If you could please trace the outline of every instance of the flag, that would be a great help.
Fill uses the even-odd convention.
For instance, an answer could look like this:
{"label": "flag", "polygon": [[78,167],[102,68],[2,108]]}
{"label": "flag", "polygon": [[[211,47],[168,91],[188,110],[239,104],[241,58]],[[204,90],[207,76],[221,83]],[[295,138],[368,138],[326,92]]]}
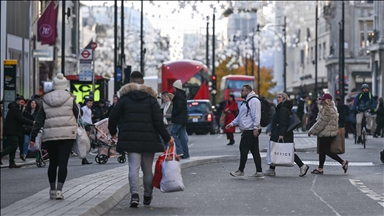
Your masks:
{"label": "flag", "polygon": [[38,41],[41,41],[42,45],[46,44],[51,45],[55,45],[56,41],[57,27],[57,25],[58,7],[55,8],[55,5],[53,1],[51,1],[42,15],[39,19],[37,24],[38,36]]}

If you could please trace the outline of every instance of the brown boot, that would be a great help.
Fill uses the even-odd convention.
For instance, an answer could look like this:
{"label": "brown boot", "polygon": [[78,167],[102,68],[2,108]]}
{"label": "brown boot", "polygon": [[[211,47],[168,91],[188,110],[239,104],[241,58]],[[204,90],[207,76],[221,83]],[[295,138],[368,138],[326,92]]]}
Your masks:
{"label": "brown boot", "polygon": [[11,165],[10,163],[9,168],[21,168],[21,166],[17,165],[14,163],[12,164]]}

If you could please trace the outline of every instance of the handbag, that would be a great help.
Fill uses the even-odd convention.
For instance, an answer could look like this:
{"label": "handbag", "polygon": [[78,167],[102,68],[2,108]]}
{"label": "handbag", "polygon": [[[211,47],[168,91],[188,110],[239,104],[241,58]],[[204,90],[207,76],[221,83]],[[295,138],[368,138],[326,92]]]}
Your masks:
{"label": "handbag", "polygon": [[[167,148],[162,155],[159,155],[157,160],[156,162],[154,175],[153,182],[154,187],[160,189],[160,184],[162,177],[162,166],[161,166],[166,157],[167,153],[167,151],[174,152],[174,146],[174,145],[172,146]],[[169,156],[173,157],[173,154],[175,153],[171,153]],[[178,156],[175,157],[179,158]]]}
{"label": "handbag", "polygon": [[28,150],[32,151],[33,152],[42,150],[41,149],[42,140],[43,128],[41,128],[37,135],[35,139],[35,142],[33,147],[29,146]]}
{"label": "handbag", "polygon": [[287,132],[291,132],[292,131],[298,127],[300,126],[301,122],[301,121],[297,115],[296,113],[291,111],[291,113],[289,117],[289,123],[288,127]]}
{"label": "handbag", "polygon": [[183,191],[185,187],[184,186],[182,177],[181,172],[181,166],[180,161],[177,161],[175,156],[176,154],[176,146],[174,146],[173,153],[171,155],[169,149],[167,149],[165,159],[162,163],[161,165],[162,169],[162,176],[160,184],[160,189],[163,193],[172,192]]}
{"label": "handbag", "polygon": [[84,127],[80,126],[78,126],[77,131],[77,136],[73,146],[73,150],[77,155],[78,157],[82,159],[86,158],[91,146],[90,144],[90,140]]}
{"label": "handbag", "polygon": [[268,165],[277,166],[294,166],[294,143],[284,143],[284,139],[282,143],[278,142],[270,141],[268,146],[266,159]]}
{"label": "handbag", "polygon": [[224,112],[223,111],[220,117],[220,122],[219,120],[220,124],[220,127],[224,127],[225,125],[226,117],[226,113]]}
{"label": "handbag", "polygon": [[345,153],[345,128],[338,128],[338,132],[336,136],[332,141],[330,148],[330,151],[337,154],[341,154]]}

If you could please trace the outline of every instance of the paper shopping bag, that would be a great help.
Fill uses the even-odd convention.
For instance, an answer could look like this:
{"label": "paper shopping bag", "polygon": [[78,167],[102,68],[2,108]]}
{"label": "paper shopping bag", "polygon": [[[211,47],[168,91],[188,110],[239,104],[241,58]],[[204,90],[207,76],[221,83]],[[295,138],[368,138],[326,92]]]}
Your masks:
{"label": "paper shopping bag", "polygon": [[294,166],[294,143],[282,143],[271,141],[270,141],[268,146],[266,159],[268,165],[277,166]]}
{"label": "paper shopping bag", "polygon": [[345,153],[345,128],[338,128],[338,132],[336,136],[333,140],[330,147],[331,152],[338,154],[341,154]]}

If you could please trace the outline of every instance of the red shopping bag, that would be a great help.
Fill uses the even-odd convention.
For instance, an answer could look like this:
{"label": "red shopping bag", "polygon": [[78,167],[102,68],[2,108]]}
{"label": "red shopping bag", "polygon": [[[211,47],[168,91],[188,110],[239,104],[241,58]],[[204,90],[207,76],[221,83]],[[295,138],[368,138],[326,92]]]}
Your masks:
{"label": "red shopping bag", "polygon": [[[174,150],[174,146],[172,144],[172,146],[167,148],[162,155],[159,156],[156,162],[154,175],[153,182],[154,187],[160,189],[160,184],[162,177],[162,166],[161,166],[164,160],[166,160],[166,156],[167,156],[167,160],[172,160]],[[177,155],[175,156],[176,160],[180,161],[180,157]],[[168,150],[168,155],[167,153]]]}

